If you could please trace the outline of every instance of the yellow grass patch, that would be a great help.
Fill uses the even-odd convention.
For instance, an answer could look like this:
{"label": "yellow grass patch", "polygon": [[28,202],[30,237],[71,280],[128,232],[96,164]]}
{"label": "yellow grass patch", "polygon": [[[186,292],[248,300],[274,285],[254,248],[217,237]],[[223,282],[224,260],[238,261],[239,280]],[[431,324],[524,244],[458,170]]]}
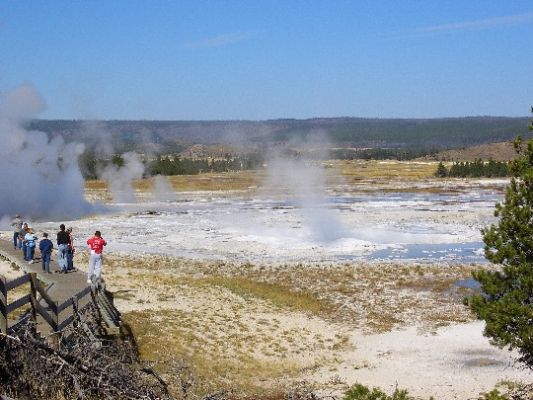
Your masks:
{"label": "yellow grass patch", "polygon": [[[375,181],[406,180],[417,181],[432,178],[437,168],[438,162],[422,162],[339,160],[330,160],[332,161],[317,162],[327,170],[327,179],[330,184],[345,184]],[[204,173],[196,175],[179,175],[167,177],[169,183],[176,192],[185,191],[233,191],[254,190],[261,185],[268,174],[265,169],[217,173]],[[111,197],[107,182],[98,180],[86,181],[85,187],[88,198],[110,201]],[[136,191],[143,193],[152,191],[154,186],[154,178],[148,178],[134,181],[133,186]]]}
{"label": "yellow grass patch", "polygon": [[358,181],[370,179],[381,179],[385,180],[396,179],[404,179],[415,180],[431,178],[434,174],[438,165],[437,162],[394,161],[381,161],[373,160],[369,161],[355,160],[335,160],[329,162],[330,166],[337,171],[343,176],[353,181]]}

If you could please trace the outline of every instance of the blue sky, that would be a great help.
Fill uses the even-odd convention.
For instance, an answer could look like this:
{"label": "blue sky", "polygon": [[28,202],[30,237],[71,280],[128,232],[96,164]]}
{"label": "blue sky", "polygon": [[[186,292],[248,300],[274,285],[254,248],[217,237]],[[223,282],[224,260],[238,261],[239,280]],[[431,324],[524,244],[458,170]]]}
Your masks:
{"label": "blue sky", "polygon": [[41,118],[151,119],[184,120],[302,118],[344,116],[365,117],[438,117],[484,115],[525,116],[533,102],[533,2],[516,0],[461,0],[287,1],[268,0],[228,1],[0,1],[0,91],[7,91],[21,84],[31,83],[46,100],[47,108]]}

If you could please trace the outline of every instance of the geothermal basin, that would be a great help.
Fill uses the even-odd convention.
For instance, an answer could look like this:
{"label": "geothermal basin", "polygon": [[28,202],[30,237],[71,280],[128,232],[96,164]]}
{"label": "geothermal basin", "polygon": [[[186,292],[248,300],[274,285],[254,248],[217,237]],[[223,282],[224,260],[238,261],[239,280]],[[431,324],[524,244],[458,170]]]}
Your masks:
{"label": "geothermal basin", "polygon": [[[108,251],[150,253],[202,260],[222,260],[257,263],[339,262],[353,260],[433,261],[459,263],[484,262],[481,229],[496,221],[493,215],[495,201],[501,201],[507,180],[460,180],[446,181],[430,179],[421,182],[385,183],[366,182],[358,185],[331,185],[313,195],[282,191],[277,193],[255,189],[240,191],[198,191],[172,193],[171,200],[159,201],[149,192],[138,192],[136,203],[108,203],[108,212],[64,223],[74,227],[77,240],[80,244],[98,228],[109,242]],[[33,223],[39,231],[55,232],[58,221]]]}

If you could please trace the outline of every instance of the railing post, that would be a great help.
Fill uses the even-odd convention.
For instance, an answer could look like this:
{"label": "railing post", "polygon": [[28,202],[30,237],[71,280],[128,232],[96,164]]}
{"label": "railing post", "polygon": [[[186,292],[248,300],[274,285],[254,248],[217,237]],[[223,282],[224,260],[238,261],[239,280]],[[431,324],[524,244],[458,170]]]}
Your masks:
{"label": "railing post", "polygon": [[[41,307],[37,299],[37,293],[39,290],[39,284],[36,273],[30,273],[31,294],[32,310],[32,317],[34,321],[36,327],[37,319],[37,307]],[[50,305],[51,311],[51,317],[50,317],[52,324],[51,323],[52,333],[51,337],[52,339],[52,346],[57,350],[59,346],[58,329],[58,316],[57,307],[53,307],[53,305]],[[45,309],[41,309],[39,313],[44,313],[48,314]]]}
{"label": "railing post", "polygon": [[0,276],[0,330],[2,334],[7,334],[8,323],[7,314],[7,296],[6,279],[4,276]]}
{"label": "railing post", "polygon": [[76,296],[73,296],[72,299],[73,314],[74,316],[73,322],[75,322],[74,326],[76,326],[78,321],[79,321],[80,317],[79,315],[78,300]]}
{"label": "railing post", "polygon": [[31,318],[35,328],[36,328],[37,320],[37,311],[34,305],[37,301],[36,277],[36,273],[29,273],[30,277],[30,290],[32,309],[31,314],[32,314]]}

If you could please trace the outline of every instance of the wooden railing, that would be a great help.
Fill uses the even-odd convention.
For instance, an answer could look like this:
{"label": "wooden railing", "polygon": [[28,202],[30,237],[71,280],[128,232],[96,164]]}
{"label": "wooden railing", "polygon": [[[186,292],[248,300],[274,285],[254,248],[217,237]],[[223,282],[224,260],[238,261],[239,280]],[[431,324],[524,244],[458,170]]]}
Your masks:
{"label": "wooden railing", "polygon": [[[0,275],[0,330],[4,335],[15,329],[23,321],[19,317],[10,327],[8,316],[18,309],[28,304],[31,304],[31,318],[36,323],[37,313],[44,319],[51,329],[51,333],[55,334],[59,333],[69,326],[76,318],[79,312],[90,305],[94,301],[91,298],[80,310],[78,306],[80,300],[84,299],[87,295],[91,294],[91,287],[86,287],[67,300],[60,304],[53,301],[37,278],[37,273],[28,273],[20,277],[10,281],[6,281],[4,277]],[[9,292],[29,282],[31,292],[10,303],[8,301],[8,296]],[[70,313],[63,313],[66,318],[60,322],[60,314],[69,307],[73,307]],[[38,300],[38,294],[46,304],[46,306],[41,305],[41,301]]]}

